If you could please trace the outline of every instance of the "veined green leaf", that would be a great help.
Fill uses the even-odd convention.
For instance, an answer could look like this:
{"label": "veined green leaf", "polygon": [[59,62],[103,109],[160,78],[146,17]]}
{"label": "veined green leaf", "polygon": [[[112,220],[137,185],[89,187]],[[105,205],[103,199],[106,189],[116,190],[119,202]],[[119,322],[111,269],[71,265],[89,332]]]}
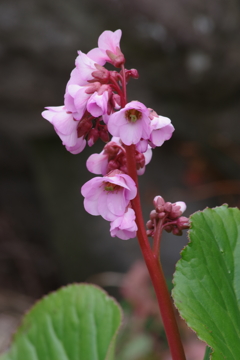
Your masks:
{"label": "veined green leaf", "polygon": [[8,352],[1,356],[0,360],[113,360],[114,347],[116,335],[121,322],[122,312],[116,301],[99,288],[93,285],[81,284],[74,284],[63,288],[45,297],[37,303],[23,319],[22,324],[14,336],[11,347]]}
{"label": "veined green leaf", "polygon": [[212,209],[206,209],[191,216],[191,228],[189,232],[190,242],[181,253],[181,258],[177,264],[174,276],[174,282],[173,297],[180,314],[186,321],[189,326],[196,332],[200,339],[204,341],[213,349],[212,360],[240,360],[240,211],[236,208],[228,208],[226,204],[222,206]]}

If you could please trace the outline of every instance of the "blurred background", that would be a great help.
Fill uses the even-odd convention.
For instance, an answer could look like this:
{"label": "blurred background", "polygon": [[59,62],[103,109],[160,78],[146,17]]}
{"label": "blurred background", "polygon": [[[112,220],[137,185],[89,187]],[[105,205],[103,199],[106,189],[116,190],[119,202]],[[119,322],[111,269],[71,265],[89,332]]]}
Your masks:
{"label": "blurred background", "polygon": [[[103,144],[99,142],[79,155],[72,155],[65,150],[50,124],[40,116],[44,107],[62,105],[65,87],[79,49],[86,52],[97,46],[98,36],[105,30],[123,29],[121,48],[126,58],[126,68],[137,68],[141,77],[128,83],[129,100],[139,100],[162,115],[170,117],[176,130],[172,139],[153,152],[153,158],[144,176],[140,178],[142,200],[146,222],[152,207],[152,200],[155,195],[162,195],[166,201],[185,201],[188,206],[186,216],[207,206],[217,206],[227,202],[230,206],[238,206],[240,201],[240,147],[239,126],[240,106],[240,8],[238,0],[100,0],[30,0],[1,0],[0,7],[0,248],[0,348],[6,346],[5,334],[15,327],[19,316],[33,301],[44,294],[70,282],[88,281],[97,283],[119,298],[124,294],[120,290],[122,277],[141,256],[136,240],[123,241],[109,236],[109,224],[99,217],[92,217],[84,211],[80,187],[93,176],[87,172],[85,164],[87,157],[93,152],[100,152]],[[188,241],[186,233],[181,237],[164,234],[162,245],[162,261],[166,276],[170,280],[181,250]]]}

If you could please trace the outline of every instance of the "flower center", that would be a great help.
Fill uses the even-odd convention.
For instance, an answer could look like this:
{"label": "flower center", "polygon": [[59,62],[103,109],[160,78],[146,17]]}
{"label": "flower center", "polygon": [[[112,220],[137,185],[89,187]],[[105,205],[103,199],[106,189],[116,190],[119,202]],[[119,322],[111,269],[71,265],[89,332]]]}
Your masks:
{"label": "flower center", "polygon": [[139,111],[135,109],[129,109],[131,110],[126,110],[125,115],[126,119],[130,122],[135,123],[137,120],[141,119],[142,115],[143,114]]}
{"label": "flower center", "polygon": [[120,186],[109,182],[105,182],[104,189],[107,191],[115,191],[120,189]]}

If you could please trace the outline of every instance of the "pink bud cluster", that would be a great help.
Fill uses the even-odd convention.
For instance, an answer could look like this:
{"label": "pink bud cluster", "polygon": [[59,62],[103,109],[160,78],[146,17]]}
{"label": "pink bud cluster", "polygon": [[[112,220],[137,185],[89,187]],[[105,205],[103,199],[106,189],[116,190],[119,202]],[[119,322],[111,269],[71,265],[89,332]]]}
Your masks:
{"label": "pink bud cluster", "polygon": [[181,235],[183,229],[188,229],[190,225],[189,219],[183,216],[181,216],[186,209],[186,204],[181,201],[174,203],[167,202],[160,196],[156,196],[153,201],[155,209],[151,211],[150,216],[150,220],[146,223],[147,229],[147,235],[153,237],[155,233],[156,228],[160,220],[161,221],[161,225],[167,232],[171,232],[175,235]]}
{"label": "pink bud cluster", "polygon": [[[139,75],[136,69],[124,69],[125,58],[120,48],[121,30],[114,31],[103,31],[98,40],[98,47],[93,49],[86,54],[79,51],[65,91],[63,106],[47,107],[42,116],[51,123],[66,149],[73,154],[79,154],[85,147],[87,143],[91,147],[99,138],[107,143],[100,154],[93,153],[87,161],[87,167],[89,171],[103,177],[96,177],[87,182],[81,189],[84,200],[84,204],[86,211],[93,215],[100,215],[110,223],[110,232],[112,236],[117,236],[123,239],[128,239],[136,236],[137,226],[135,220],[135,213],[131,206],[131,201],[135,198],[137,191],[136,185],[128,173],[126,151],[128,146],[134,145],[136,170],[138,175],[144,174],[146,166],[152,158],[152,149],[163,144],[167,140],[171,138],[174,128],[169,118],[160,116],[154,111],[138,101],[126,102],[126,84],[130,78],[137,79]],[[121,71],[109,70],[103,66],[108,62]],[[109,132],[113,136],[109,142]],[[168,217],[172,216],[171,210]]]}

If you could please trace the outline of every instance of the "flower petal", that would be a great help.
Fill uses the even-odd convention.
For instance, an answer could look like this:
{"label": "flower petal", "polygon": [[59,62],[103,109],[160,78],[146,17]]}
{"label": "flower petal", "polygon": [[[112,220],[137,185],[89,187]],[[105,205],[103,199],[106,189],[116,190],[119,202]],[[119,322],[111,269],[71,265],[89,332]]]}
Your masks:
{"label": "flower petal", "polygon": [[95,174],[100,174],[105,175],[107,171],[108,163],[108,156],[104,154],[100,153],[101,154],[92,154],[88,159],[86,163],[87,169],[91,172]]}
{"label": "flower petal", "polygon": [[108,208],[114,215],[119,216],[123,215],[126,209],[126,207],[128,204],[123,194],[123,190],[121,188],[120,190],[112,192],[108,192],[107,197],[107,206]]}
{"label": "flower petal", "polygon": [[142,136],[142,125],[140,121],[139,120],[135,123],[129,123],[121,126],[119,131],[119,135],[122,141],[125,145],[137,144],[140,140]]}

